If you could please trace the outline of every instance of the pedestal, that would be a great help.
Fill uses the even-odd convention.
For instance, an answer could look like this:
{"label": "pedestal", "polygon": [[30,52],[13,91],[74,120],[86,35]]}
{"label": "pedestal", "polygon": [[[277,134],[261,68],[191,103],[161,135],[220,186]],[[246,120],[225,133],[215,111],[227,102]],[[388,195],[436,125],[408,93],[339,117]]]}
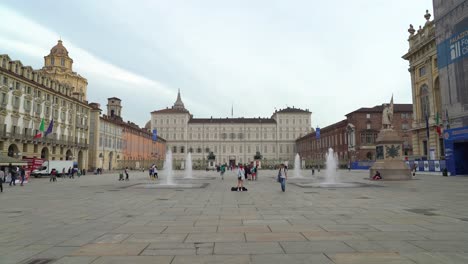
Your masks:
{"label": "pedestal", "polygon": [[382,129],[379,134],[376,141],[376,161],[370,169],[369,173],[370,179],[375,175],[376,171],[379,171],[383,180],[411,180],[412,178],[411,172],[406,164],[403,159],[403,141],[396,131],[392,129]]}

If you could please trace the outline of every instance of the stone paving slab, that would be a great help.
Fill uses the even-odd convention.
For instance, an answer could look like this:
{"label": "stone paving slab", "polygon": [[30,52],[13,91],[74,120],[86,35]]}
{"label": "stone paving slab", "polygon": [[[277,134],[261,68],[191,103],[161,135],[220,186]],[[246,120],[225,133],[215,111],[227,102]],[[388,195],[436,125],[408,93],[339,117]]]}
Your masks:
{"label": "stone paving slab", "polygon": [[139,243],[146,243],[165,242],[182,242],[186,239],[187,235],[187,233],[181,233],[183,234],[176,233],[178,234],[134,234],[129,237],[122,242],[122,243],[126,244]]}
{"label": "stone paving slab", "polygon": [[99,258],[93,262],[91,263],[96,264],[130,264],[128,263],[135,264],[152,264],[156,263],[161,264],[170,264],[174,257],[172,256],[118,256],[120,257],[112,256],[105,256]]}
{"label": "stone paving slab", "polygon": [[175,257],[171,264],[215,264],[219,263],[230,264],[250,264],[250,255],[205,255],[203,256],[175,256]]}
{"label": "stone paving slab", "polygon": [[137,256],[150,244],[146,243],[134,243],[132,244],[88,244],[81,247],[75,251],[71,253],[71,255],[78,256]]}
{"label": "stone paving slab", "polygon": [[275,263],[300,264],[307,264],[311,263],[316,264],[334,264],[328,257],[323,254],[263,254],[261,255],[252,255],[252,264],[271,264]]}
{"label": "stone paving slab", "polygon": [[306,241],[306,238],[300,233],[281,233],[277,232],[273,233],[272,232],[268,233],[246,233],[246,240],[249,242],[261,242],[280,241]]}
{"label": "stone paving slab", "polygon": [[189,234],[185,242],[189,243],[192,242],[245,242],[245,238],[244,233],[234,233],[230,234],[218,233],[192,233],[194,234]]}
{"label": "stone paving slab", "polygon": [[364,263],[373,264],[413,264],[413,261],[405,257],[403,257],[397,253],[393,253],[383,252],[385,253],[375,252],[363,253],[343,253],[327,254],[330,258],[335,264],[366,264]]}
{"label": "stone paving slab", "polygon": [[309,241],[307,242],[280,242],[280,243],[287,254],[306,253],[319,253],[340,252],[355,252],[355,250],[343,242],[341,241]]}
{"label": "stone paving slab", "polygon": [[255,242],[257,243],[249,242],[246,243],[242,242],[224,242],[222,243],[215,243],[214,254],[228,255],[229,254],[237,254],[241,255],[246,254],[280,254],[285,253],[278,242]]}

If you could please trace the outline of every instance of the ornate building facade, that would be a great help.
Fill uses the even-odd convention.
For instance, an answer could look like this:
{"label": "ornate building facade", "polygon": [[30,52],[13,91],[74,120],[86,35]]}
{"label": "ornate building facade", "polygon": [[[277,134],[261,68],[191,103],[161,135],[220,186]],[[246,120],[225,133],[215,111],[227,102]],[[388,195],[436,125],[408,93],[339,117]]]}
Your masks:
{"label": "ornate building facade", "polygon": [[424,17],[426,21],[423,27],[420,26],[416,31],[411,24],[408,30],[410,34],[408,41],[409,43],[409,50],[402,58],[408,60],[410,65],[409,70],[411,77],[413,108],[414,117],[412,127],[412,139],[413,151],[415,158],[430,159],[440,159],[444,157],[444,147],[442,135],[438,133],[437,126],[442,124],[443,111],[441,105],[441,93],[437,63],[437,52],[435,38],[435,22],[430,20],[431,16],[427,11]]}
{"label": "ornate building facade", "polygon": [[185,107],[181,99],[179,92],[175,103],[172,107],[151,112],[151,118],[150,123],[151,129],[156,129],[158,134],[167,140],[167,147],[171,149],[177,167],[183,167],[187,153],[191,151],[194,166],[203,168],[207,165],[208,154],[212,152],[215,157],[214,162],[231,164],[246,163],[253,160],[257,153],[261,155],[262,163],[274,165],[279,162],[292,161],[296,152],[295,139],[311,131],[311,112],[304,110],[290,107],[277,111],[269,118],[194,118]]}
{"label": "ornate building facade", "polygon": [[[47,160],[75,160],[79,168],[86,168],[87,164],[90,108],[84,98],[72,96],[74,89],[67,84],[45,73],[41,70],[35,70],[29,66],[24,66],[19,60],[11,60],[8,55],[0,55],[0,151],[16,158],[25,159],[35,158]],[[39,132],[43,119],[46,130],[50,127],[50,131],[43,131],[41,138],[34,138]]]}
{"label": "ornate building facade", "polygon": [[124,122],[121,116],[122,112],[121,99],[114,97],[108,99],[107,110],[107,114],[101,116],[101,110],[99,104],[95,103],[89,104],[92,108],[91,112],[90,125],[91,129],[90,136],[89,169],[94,170],[98,168],[106,170],[112,170],[121,169],[126,167],[133,168],[147,168],[153,163],[161,165],[165,157],[165,140],[161,138],[154,141],[151,134],[148,129],[140,128],[136,124],[129,122]]}
{"label": "ornate building facade", "polygon": [[[376,139],[378,134],[382,127],[382,116],[383,106],[375,106],[370,108],[360,108],[346,115],[346,119],[330,125],[321,129],[318,139],[315,131],[296,140],[298,152],[306,166],[317,165],[323,165],[326,158],[325,154],[331,147],[337,155],[340,165],[344,166],[351,162],[360,161],[371,161],[375,160],[376,153]],[[393,127],[397,131],[404,141],[403,148],[403,152],[406,157],[410,157],[412,154],[411,140],[412,104],[394,104]]]}

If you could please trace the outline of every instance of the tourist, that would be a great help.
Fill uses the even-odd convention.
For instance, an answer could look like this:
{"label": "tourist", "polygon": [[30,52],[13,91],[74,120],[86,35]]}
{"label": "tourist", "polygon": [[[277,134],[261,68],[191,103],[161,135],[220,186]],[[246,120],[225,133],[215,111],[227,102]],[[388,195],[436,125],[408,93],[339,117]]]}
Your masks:
{"label": "tourist", "polygon": [[315,168],[316,167],[312,166],[312,175],[316,174],[315,173]]}
{"label": "tourist", "polygon": [[251,172],[250,165],[244,165],[244,169],[247,180],[252,180],[252,176]]}
{"label": "tourist", "polygon": [[128,167],[126,167],[124,171],[126,176],[125,180],[128,181],[129,181]]}
{"label": "tourist", "polygon": [[0,170],[0,192],[3,192],[3,182],[5,178],[5,176],[4,167],[1,167]]}
{"label": "tourist", "polygon": [[149,171],[148,169],[150,180],[154,179],[153,178],[153,174],[154,164],[149,168]]}
{"label": "tourist", "polygon": [[283,164],[281,164],[278,173],[279,183],[280,181],[282,191],[285,192],[287,176],[287,167]]}
{"label": "tourist", "polygon": [[250,171],[251,171],[252,179],[252,181],[256,181],[257,173],[257,167],[254,165],[252,165],[252,167]]}
{"label": "tourist", "polygon": [[55,168],[54,167],[51,171],[50,180],[48,181],[52,182],[56,182],[56,180],[57,172]]}
{"label": "tourist", "polygon": [[153,169],[153,177],[154,179],[158,179],[158,169],[156,165],[155,165]]}
{"label": "tourist", "polygon": [[25,172],[24,167],[21,167],[20,170],[19,174],[20,172],[21,181],[20,186],[24,186],[23,185],[25,178]]}
{"label": "tourist", "polygon": [[73,168],[69,167],[68,172],[68,177],[71,179],[73,175],[72,174],[72,169]]}
{"label": "tourist", "polygon": [[243,182],[245,179],[245,171],[242,164],[239,164],[238,170],[237,173],[238,180],[237,187],[237,191],[243,191],[244,185],[243,187]]}
{"label": "tourist", "polygon": [[11,175],[9,186],[12,186],[12,183],[15,187],[16,185],[16,174],[17,176],[16,172],[16,168],[14,168],[11,164],[10,162],[9,168],[9,172]]}
{"label": "tourist", "polygon": [[226,170],[226,165],[224,164],[220,166],[220,175],[222,179],[223,181],[224,179],[224,174]]}
{"label": "tourist", "polygon": [[382,179],[381,175],[379,171],[376,171],[376,173],[372,178],[372,180],[381,180]]}

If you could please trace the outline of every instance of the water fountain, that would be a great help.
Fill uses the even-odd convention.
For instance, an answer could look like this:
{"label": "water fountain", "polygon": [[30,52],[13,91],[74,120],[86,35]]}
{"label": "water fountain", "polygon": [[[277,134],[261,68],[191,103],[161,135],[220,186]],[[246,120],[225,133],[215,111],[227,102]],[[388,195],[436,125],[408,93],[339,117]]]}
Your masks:
{"label": "water fountain", "polygon": [[164,170],[164,174],[166,174],[166,184],[169,185],[174,185],[173,179],[173,175],[172,158],[172,153],[170,149],[169,149],[166,154],[166,158],[164,162],[163,168]]}
{"label": "water fountain", "polygon": [[337,169],[338,159],[332,148],[328,148],[328,153],[326,153],[326,158],[325,183],[333,184],[337,182]]}
{"label": "water fountain", "polygon": [[333,149],[329,148],[326,154],[326,161],[325,178],[325,182],[313,183],[293,183],[299,187],[308,188],[339,188],[360,187],[373,186],[365,183],[355,182],[342,182],[339,180],[337,168],[338,168],[338,158]]}
{"label": "water fountain", "polygon": [[295,157],[294,163],[293,176],[295,178],[302,178],[301,171],[301,162],[299,154],[297,153]]}
{"label": "water fountain", "polygon": [[[136,184],[133,188],[156,189],[185,189],[204,188],[210,184],[208,183],[179,183],[174,181],[173,158],[171,150],[168,150],[166,154],[166,158],[164,162],[162,173],[166,179],[165,183],[163,182],[155,182],[151,184]],[[185,175],[192,177],[192,164],[190,152],[187,159],[188,163],[186,169],[189,173]]]}
{"label": "water fountain", "polygon": [[186,156],[185,173],[185,178],[190,179],[194,178],[193,177],[192,164],[192,159],[191,152],[188,152],[187,156]]}

